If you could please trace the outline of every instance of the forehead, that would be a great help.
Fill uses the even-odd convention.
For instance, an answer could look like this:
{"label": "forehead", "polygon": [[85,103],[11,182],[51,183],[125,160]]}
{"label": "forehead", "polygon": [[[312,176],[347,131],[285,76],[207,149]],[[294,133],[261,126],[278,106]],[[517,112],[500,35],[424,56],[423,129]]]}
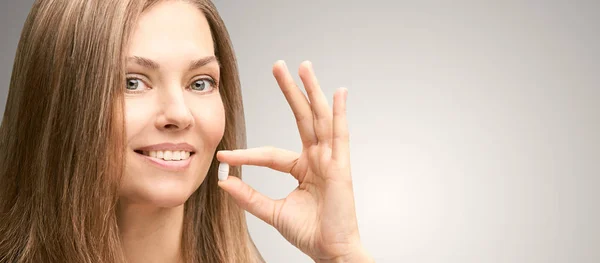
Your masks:
{"label": "forehead", "polygon": [[159,60],[162,58],[173,58],[188,59],[200,56],[200,57],[214,55],[214,48],[209,24],[205,16],[200,9],[189,3],[182,1],[161,1],[143,12],[134,28],[132,36],[129,43],[128,52],[129,56],[142,56]]}

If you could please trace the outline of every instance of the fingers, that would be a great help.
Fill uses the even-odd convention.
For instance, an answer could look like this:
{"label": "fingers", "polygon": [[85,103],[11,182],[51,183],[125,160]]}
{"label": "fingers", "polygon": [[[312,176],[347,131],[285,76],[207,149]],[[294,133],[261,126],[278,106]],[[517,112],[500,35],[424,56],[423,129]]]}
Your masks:
{"label": "fingers", "polygon": [[285,173],[291,173],[294,166],[299,158],[299,154],[294,152],[272,147],[258,147],[260,148],[241,149],[230,151],[219,151],[217,154],[217,158],[220,162],[224,162],[234,166],[247,165],[261,166],[270,168]]}
{"label": "fingers", "polygon": [[313,125],[319,143],[330,144],[332,136],[332,112],[325,96],[321,89],[317,79],[311,62],[306,61],[301,64],[299,71],[299,75],[303,83],[308,95],[314,119]]}
{"label": "fingers", "polygon": [[349,152],[349,135],[346,114],[346,110],[347,90],[344,88],[338,89],[334,95],[333,110],[333,128],[332,151],[332,159],[344,165],[348,164],[350,159]]}
{"label": "fingers", "polygon": [[229,193],[238,205],[242,208],[264,221],[268,224],[273,225],[274,221],[274,216],[277,210],[278,202],[267,197],[255,190],[238,178],[230,175],[227,180],[218,182],[218,185],[224,190]]}
{"label": "fingers", "polygon": [[273,74],[277,81],[279,86],[283,93],[295,116],[301,139],[304,146],[306,146],[317,143],[317,139],[313,125],[313,116],[311,107],[306,97],[296,85],[285,64],[283,61],[277,61],[273,67]]}

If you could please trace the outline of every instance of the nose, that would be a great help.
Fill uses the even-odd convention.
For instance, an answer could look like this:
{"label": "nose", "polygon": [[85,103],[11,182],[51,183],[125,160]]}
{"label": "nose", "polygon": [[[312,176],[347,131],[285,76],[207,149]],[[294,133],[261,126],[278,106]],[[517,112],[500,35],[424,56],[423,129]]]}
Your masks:
{"label": "nose", "polygon": [[177,131],[184,130],[193,125],[193,117],[191,112],[185,101],[184,92],[181,88],[171,88],[166,90],[160,94],[160,103],[162,106],[161,114],[157,117],[156,125],[159,130],[172,131]]}

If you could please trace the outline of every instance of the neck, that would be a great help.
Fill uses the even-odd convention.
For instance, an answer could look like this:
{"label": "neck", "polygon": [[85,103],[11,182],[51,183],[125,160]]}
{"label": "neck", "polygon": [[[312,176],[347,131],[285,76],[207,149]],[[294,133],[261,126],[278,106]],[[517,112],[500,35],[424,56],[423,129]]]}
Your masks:
{"label": "neck", "polygon": [[129,263],[148,262],[146,263],[156,262],[175,263],[181,261],[181,246],[184,206],[180,205],[172,208],[167,208],[151,207],[146,205],[134,204],[129,204],[124,202],[120,202],[117,208],[117,212],[118,222],[122,247],[126,258]]}

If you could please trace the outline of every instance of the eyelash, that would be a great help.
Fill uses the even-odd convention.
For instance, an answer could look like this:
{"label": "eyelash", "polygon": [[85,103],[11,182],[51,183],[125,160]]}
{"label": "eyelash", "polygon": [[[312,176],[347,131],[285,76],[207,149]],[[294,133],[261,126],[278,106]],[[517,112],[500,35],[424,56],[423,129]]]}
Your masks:
{"label": "eyelash", "polygon": [[[219,87],[219,83],[212,78],[210,77],[201,77],[203,78],[198,78],[193,80],[190,84],[186,85],[186,89],[189,89],[197,93],[203,94],[212,92]],[[204,80],[209,82],[212,87],[213,88],[209,91],[205,92],[201,92],[195,91],[190,88],[190,86],[196,82],[203,80]],[[137,80],[143,83],[147,86],[147,89],[150,89],[149,85],[147,85],[145,79],[144,81],[144,77],[133,76],[131,77],[127,77],[126,80],[127,83],[130,80]],[[126,86],[125,90],[125,92],[131,94],[137,94],[145,92],[145,90],[127,90]]]}

